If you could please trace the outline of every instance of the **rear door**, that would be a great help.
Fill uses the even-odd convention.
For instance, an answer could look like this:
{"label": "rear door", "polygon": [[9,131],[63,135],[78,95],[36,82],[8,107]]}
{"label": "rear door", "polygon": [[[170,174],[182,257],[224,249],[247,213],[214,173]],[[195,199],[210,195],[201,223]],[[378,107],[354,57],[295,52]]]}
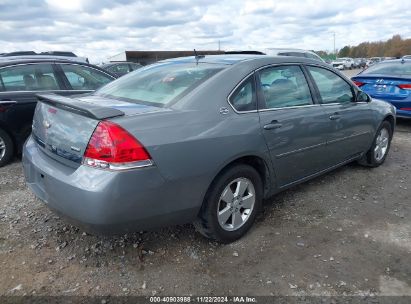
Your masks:
{"label": "rear door", "polygon": [[331,126],[328,133],[327,144],[328,155],[327,160],[331,162],[332,166],[354,157],[368,149],[374,136],[373,132],[374,128],[374,119],[367,102],[355,102],[355,91],[351,84],[336,73],[323,67],[307,65],[306,67],[313,80],[323,109],[331,123]]}
{"label": "rear door", "polygon": [[314,103],[310,88],[302,69],[299,65],[279,65],[261,69],[258,73],[258,87],[260,88],[259,109],[261,128],[267,143],[276,173],[277,182],[280,187],[286,186],[322,170],[326,168],[323,159],[327,157],[326,144],[327,131],[330,126],[330,121],[322,110],[320,105]]}
{"label": "rear door", "polygon": [[0,105],[2,109],[0,112],[0,123],[16,138],[18,142],[23,142],[30,133],[31,129],[32,120],[37,101],[35,94],[43,92],[51,92],[60,93],[64,88],[52,64],[50,63],[35,63],[31,64],[18,64],[6,67],[0,69]]}

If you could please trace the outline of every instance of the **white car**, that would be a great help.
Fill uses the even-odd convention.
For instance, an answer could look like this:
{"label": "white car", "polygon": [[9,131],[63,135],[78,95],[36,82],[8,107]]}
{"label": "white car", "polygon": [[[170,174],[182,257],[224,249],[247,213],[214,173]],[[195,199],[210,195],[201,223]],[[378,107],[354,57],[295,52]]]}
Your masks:
{"label": "white car", "polygon": [[350,69],[354,68],[354,66],[355,64],[353,59],[348,57],[341,57],[343,58],[338,58],[331,63],[333,67],[338,69],[341,70]]}
{"label": "white car", "polygon": [[261,51],[263,52],[263,53],[270,56],[292,56],[297,57],[310,58],[319,61],[323,63],[325,62],[322,58],[312,51],[300,49],[293,49],[273,48],[267,48]]}

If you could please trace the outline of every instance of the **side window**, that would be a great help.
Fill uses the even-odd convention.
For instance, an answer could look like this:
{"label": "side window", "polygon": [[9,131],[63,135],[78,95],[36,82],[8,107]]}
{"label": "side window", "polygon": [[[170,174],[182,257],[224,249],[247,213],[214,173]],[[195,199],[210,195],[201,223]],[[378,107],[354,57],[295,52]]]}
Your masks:
{"label": "side window", "polygon": [[5,68],[0,70],[0,76],[1,82],[0,91],[33,91],[56,90],[60,90],[57,80],[56,76],[51,65],[52,64],[29,64],[27,65],[19,65]]}
{"label": "side window", "polygon": [[299,66],[279,66],[277,67],[272,67],[264,69],[260,73],[260,84],[263,91],[265,104],[265,108],[278,108],[298,106],[309,105],[313,103],[308,84],[302,71]]}
{"label": "side window", "polygon": [[241,84],[233,93],[230,97],[230,102],[234,108],[238,111],[249,111],[256,110],[256,92],[254,78],[255,77],[251,76]]}
{"label": "side window", "polygon": [[330,71],[322,68],[317,67],[307,66],[307,67],[315,82],[317,86],[320,93],[323,104],[334,103],[345,103],[350,102],[354,100],[354,96],[350,85],[344,80],[341,77]]}
{"label": "side window", "polygon": [[65,75],[73,90],[95,90],[100,87],[114,80],[110,76],[95,69],[85,66],[80,65],[62,64],[61,67]]}

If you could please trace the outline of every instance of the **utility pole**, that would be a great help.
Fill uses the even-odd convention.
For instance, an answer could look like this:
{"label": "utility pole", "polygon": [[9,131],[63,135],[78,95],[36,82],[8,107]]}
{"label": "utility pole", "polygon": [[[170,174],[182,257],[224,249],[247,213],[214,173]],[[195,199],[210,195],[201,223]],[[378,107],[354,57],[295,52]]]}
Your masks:
{"label": "utility pole", "polygon": [[218,50],[219,52],[221,50],[220,45],[221,47],[220,40],[218,40],[218,41]]}
{"label": "utility pole", "polygon": [[335,59],[337,59],[337,57],[335,45],[335,32],[333,32],[333,38],[334,44],[333,45],[334,47],[334,51]]}

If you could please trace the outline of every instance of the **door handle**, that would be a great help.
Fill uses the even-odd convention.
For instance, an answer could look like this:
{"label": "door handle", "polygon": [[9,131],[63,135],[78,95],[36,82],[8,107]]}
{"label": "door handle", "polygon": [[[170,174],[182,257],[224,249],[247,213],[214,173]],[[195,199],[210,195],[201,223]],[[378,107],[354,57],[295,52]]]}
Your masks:
{"label": "door handle", "polygon": [[330,116],[329,117],[330,120],[337,120],[341,118],[341,115],[337,112],[335,113]]}
{"label": "door handle", "polygon": [[282,127],[282,124],[277,121],[278,120],[274,120],[272,121],[268,124],[264,125],[263,129],[264,128],[266,130],[270,130],[277,129]]}

